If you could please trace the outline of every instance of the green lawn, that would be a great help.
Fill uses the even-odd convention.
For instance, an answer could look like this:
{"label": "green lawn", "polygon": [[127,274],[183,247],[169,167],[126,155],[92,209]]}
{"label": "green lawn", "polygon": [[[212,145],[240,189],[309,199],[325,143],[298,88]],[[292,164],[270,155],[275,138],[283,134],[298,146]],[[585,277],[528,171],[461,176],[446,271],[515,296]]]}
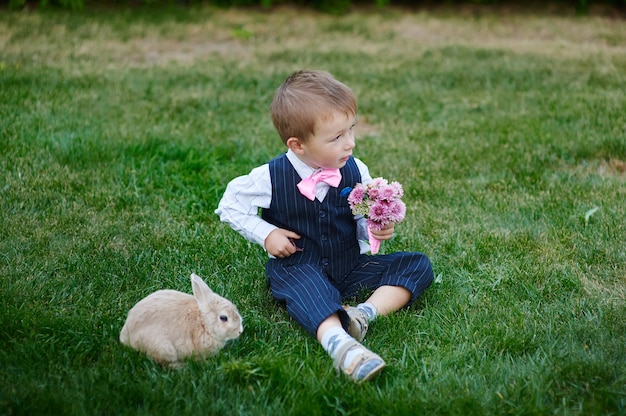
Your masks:
{"label": "green lawn", "polygon": [[[339,17],[285,9],[276,12],[173,8],[165,11],[5,12],[0,13],[0,352],[0,415],[188,414],[245,415],[446,415],[625,415],[626,405],[626,23],[613,17],[480,11],[476,9],[425,11],[362,11]],[[365,344],[388,361],[386,372],[368,384],[356,385],[336,373],[326,353],[271,298],[264,280],[265,253],[219,222],[213,212],[229,180],[285,151],[269,119],[269,104],[276,88],[296,68],[326,69],[353,88],[359,100],[356,155],[368,164],[372,173],[404,184],[407,218],[383,250],[420,250],[431,256],[437,280],[415,306],[374,322]],[[148,358],[119,344],[118,335],[129,309],[145,295],[164,287],[190,292],[189,273],[199,273],[214,290],[235,302],[244,317],[244,333],[214,358],[177,370],[163,369]]]}

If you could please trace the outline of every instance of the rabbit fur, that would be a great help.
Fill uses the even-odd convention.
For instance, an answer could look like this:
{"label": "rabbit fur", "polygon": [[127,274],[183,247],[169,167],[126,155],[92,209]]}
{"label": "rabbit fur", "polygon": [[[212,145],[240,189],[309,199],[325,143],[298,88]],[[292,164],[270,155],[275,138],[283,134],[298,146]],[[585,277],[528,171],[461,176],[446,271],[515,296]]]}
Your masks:
{"label": "rabbit fur", "polygon": [[192,357],[198,359],[216,354],[229,340],[236,339],[243,331],[242,319],[235,305],[228,300],[214,293],[198,275],[191,273],[191,280],[193,295],[173,290],[159,290],[139,301],[130,311],[120,334],[120,342],[145,353],[158,363],[174,367],[180,366],[185,358]]}

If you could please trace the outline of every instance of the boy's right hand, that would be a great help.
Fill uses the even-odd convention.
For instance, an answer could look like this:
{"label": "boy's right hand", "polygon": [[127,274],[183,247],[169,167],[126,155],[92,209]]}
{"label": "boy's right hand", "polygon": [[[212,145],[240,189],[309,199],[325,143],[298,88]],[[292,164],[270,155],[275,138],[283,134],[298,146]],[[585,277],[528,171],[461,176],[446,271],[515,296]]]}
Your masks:
{"label": "boy's right hand", "polygon": [[282,258],[289,257],[297,251],[297,248],[292,240],[301,238],[297,233],[285,229],[277,228],[271,232],[266,238],[264,243],[266,251],[274,257]]}

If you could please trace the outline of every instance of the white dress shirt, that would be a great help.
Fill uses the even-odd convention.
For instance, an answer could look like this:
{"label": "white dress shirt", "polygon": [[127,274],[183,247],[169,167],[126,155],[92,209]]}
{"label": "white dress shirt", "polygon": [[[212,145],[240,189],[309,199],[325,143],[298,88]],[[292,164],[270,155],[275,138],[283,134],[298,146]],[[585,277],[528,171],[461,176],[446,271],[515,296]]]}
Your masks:
{"label": "white dress shirt", "polygon": [[[230,181],[215,213],[219,216],[221,221],[228,224],[248,240],[256,243],[264,247],[264,242],[268,235],[277,227],[263,220],[259,214],[259,208],[270,208],[272,196],[271,178],[268,163],[253,169],[249,174],[238,177]],[[307,178],[317,170],[304,163],[289,149],[286,154],[287,158],[301,178]],[[365,219],[361,216],[355,216],[357,223],[357,231],[361,254],[369,251],[367,228]],[[362,183],[366,184],[372,181],[368,168],[362,161],[354,158],[361,175]],[[320,181],[316,186],[316,198],[321,201],[325,199],[330,185]]]}

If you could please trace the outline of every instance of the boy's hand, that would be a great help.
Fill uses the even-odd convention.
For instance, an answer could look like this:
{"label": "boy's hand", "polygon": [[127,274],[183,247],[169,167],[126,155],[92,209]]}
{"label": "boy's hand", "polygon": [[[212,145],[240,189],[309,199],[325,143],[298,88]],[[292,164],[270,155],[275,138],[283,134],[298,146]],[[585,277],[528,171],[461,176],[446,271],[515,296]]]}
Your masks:
{"label": "boy's hand", "polygon": [[275,257],[282,258],[288,257],[298,251],[292,240],[295,239],[300,239],[300,236],[296,233],[285,229],[277,228],[268,235],[265,240],[264,245],[267,252]]}
{"label": "boy's hand", "polygon": [[393,223],[391,223],[384,228],[380,230],[376,230],[372,229],[371,232],[372,236],[379,240],[387,240],[391,239],[394,233],[394,229],[395,227]]}

